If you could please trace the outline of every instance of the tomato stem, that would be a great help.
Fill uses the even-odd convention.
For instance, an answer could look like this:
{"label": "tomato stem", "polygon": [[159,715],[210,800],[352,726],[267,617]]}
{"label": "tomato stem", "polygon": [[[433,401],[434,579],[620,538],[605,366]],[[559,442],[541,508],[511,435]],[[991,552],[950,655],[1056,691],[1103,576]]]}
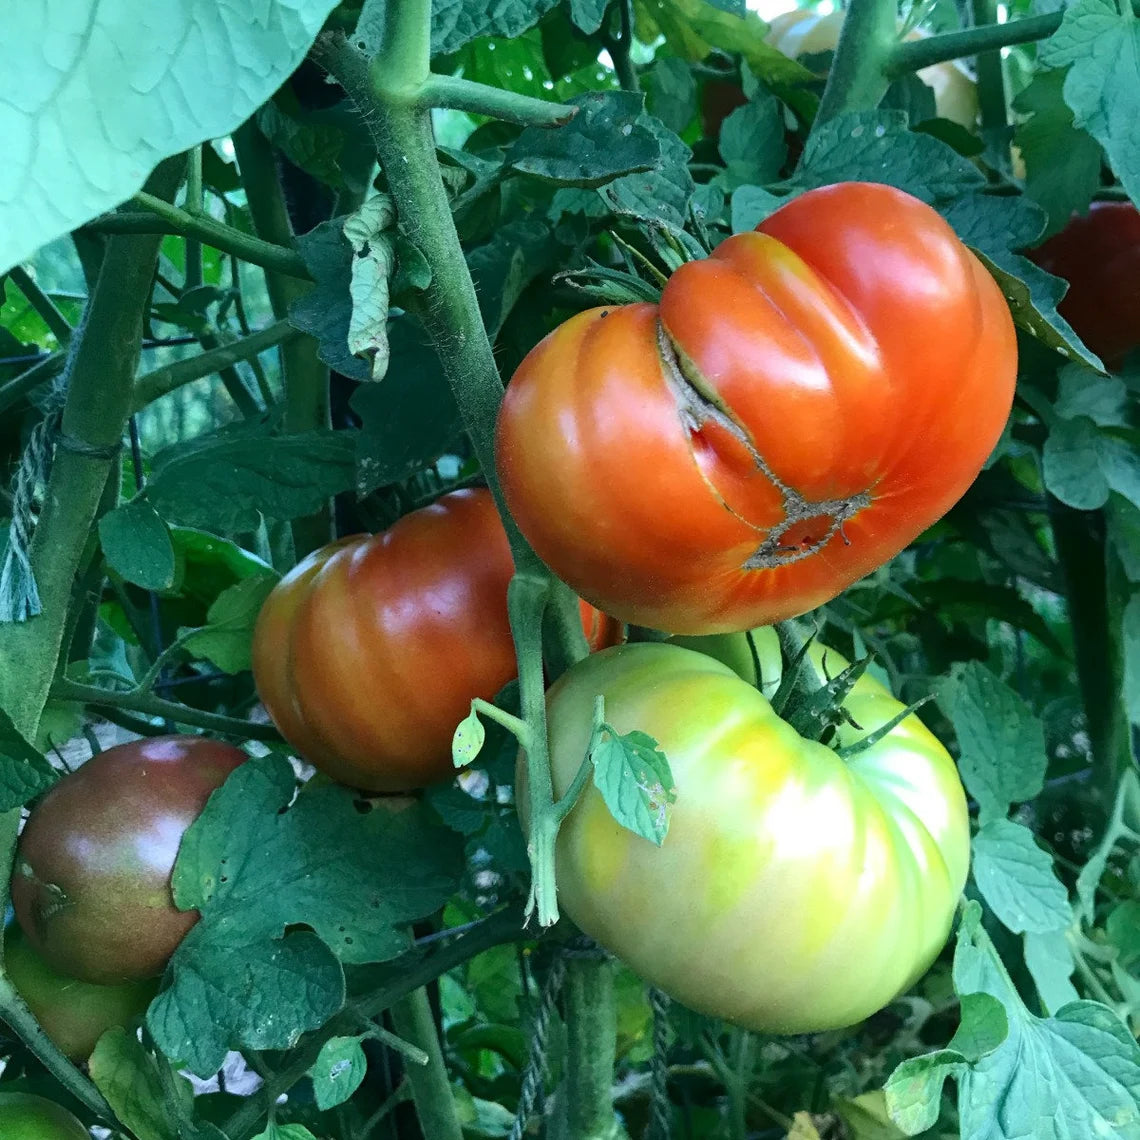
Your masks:
{"label": "tomato stem", "polygon": [[444,107],[492,117],[518,125],[547,127],[561,125],[569,121],[579,111],[576,106],[561,104],[523,95],[459,77],[432,75],[421,88],[420,101],[426,107]]}
{"label": "tomato stem", "polygon": [[1001,48],[1048,38],[1060,27],[1063,17],[1063,10],[1014,20],[1000,24],[994,23],[897,43],[890,52],[886,70],[889,78],[919,70],[934,64],[997,50]]}
{"label": "tomato stem", "polygon": [[617,1015],[614,992],[615,962],[601,958],[571,957],[567,963],[563,995],[567,1036],[566,1080],[558,1094],[559,1113],[565,1126],[560,1134],[566,1137],[587,1137],[598,1140],[622,1135],[615,1124],[612,1095],[616,1049]]}
{"label": "tomato stem", "polygon": [[426,1064],[408,1064],[405,1071],[424,1136],[437,1140],[463,1140],[463,1135],[449,1081],[437,1029],[426,990],[422,985],[397,1001],[391,1008],[392,1024],[404,1042],[422,1051]]}
{"label": "tomato stem", "polygon": [[897,41],[897,9],[894,0],[851,0],[840,34],[834,58],[815,121],[818,126],[845,112],[874,109],[885,93],[888,85],[887,66]]}
{"label": "tomato stem", "polygon": [[590,739],[585,754],[577,772],[566,793],[555,802],[553,814],[559,824],[573,808],[593,772],[593,755],[601,741],[605,731],[604,696],[599,694],[595,699],[593,726]]}
{"label": "tomato stem", "polygon": [[[982,131],[999,131],[1008,125],[1008,115],[1002,62],[999,48],[977,53],[976,65]],[[997,0],[972,0],[972,13],[975,26],[995,26],[998,19]],[[1008,153],[1008,145],[1004,148]]]}
{"label": "tomato stem", "polygon": [[525,749],[529,743],[530,731],[525,721],[509,713],[490,702],[480,698],[474,698],[472,702],[472,709],[510,731],[518,740],[520,745]]}

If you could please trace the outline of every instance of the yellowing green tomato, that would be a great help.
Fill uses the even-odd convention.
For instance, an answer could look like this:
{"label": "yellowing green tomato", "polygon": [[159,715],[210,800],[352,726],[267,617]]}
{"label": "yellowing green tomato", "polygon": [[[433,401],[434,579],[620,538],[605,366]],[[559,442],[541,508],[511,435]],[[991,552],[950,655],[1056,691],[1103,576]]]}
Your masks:
{"label": "yellowing green tomato", "polygon": [[87,1061],[101,1035],[110,1027],[134,1025],[140,1019],[159,988],[158,979],[151,979],[111,985],[99,985],[77,980],[54,970],[29,943],[18,926],[12,924],[4,934],[4,965],[10,980],[48,1036],[67,1057],[76,1062]]}
{"label": "yellowing green tomato", "polygon": [[5,1140],[90,1140],[90,1134],[75,1117],[60,1106],[43,1098],[26,1094],[12,1093],[0,1093],[0,1136]]}
{"label": "yellowing green tomato", "polygon": [[[547,694],[554,792],[565,794],[587,750],[595,695],[604,695],[606,720],[620,734],[639,729],[655,738],[670,762],[677,790],[668,833],[661,848],[618,825],[591,784],[558,835],[556,872],[561,906],[584,931],[666,993],[697,1011],[769,1033],[799,1033],[846,1027],[866,1018],[923,975],[946,941],[968,869],[969,826],[964,792],[951,757],[914,715],[906,719],[882,740],[845,760],[823,744],[803,738],[775,714],[766,696],[720,661],[674,644],[631,644],[592,655],[566,672]],[[841,728],[838,743],[848,745],[893,719],[903,708],[882,685],[864,675],[844,704],[861,729]],[[815,648],[811,658],[820,678],[824,651],[831,676],[847,664],[839,654]],[[774,661],[775,634],[757,630],[762,660]],[[765,692],[780,678],[764,675]]]}

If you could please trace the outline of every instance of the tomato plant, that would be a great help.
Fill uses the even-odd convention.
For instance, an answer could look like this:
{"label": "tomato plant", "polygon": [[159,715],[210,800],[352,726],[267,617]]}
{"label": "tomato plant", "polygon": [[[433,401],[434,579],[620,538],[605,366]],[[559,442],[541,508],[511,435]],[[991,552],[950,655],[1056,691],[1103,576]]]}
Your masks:
{"label": "tomato plant", "polygon": [[[510,510],[537,551],[584,599],[625,620],[682,634],[737,630],[812,610],[891,557],[947,511],[969,486],[996,444],[1010,410],[1017,355],[1009,312],[991,277],[931,208],[898,190],[871,184],[843,184],[804,193],[751,232],[726,239],[709,258],[683,264],[666,283],[660,303],[589,309],[556,329],[524,360],[508,387],[497,429],[497,465]],[[930,341],[943,346],[935,357],[922,347]]]}
{"label": "tomato plant", "polygon": [[[489,493],[484,489],[457,490],[401,519],[393,528],[375,536],[356,536],[320,549],[297,566],[274,590],[260,612],[253,648],[253,667],[261,698],[286,737],[319,769],[345,784],[379,792],[403,791],[445,779],[453,770],[450,752],[451,735],[474,697],[490,699],[515,675],[516,665],[507,610],[507,590],[514,568],[506,535]],[[583,626],[595,647],[615,641],[617,624],[582,603]]]}
{"label": "tomato plant", "polygon": [[[943,946],[966,878],[970,835],[965,797],[950,755],[914,716],[896,726],[884,738],[846,759],[782,721],[761,691],[714,659],[674,645],[646,644],[613,648],[578,664],[552,687],[548,700],[552,763],[558,792],[566,792],[586,753],[595,695],[604,696],[606,721],[617,734],[640,730],[656,740],[669,759],[678,797],[661,847],[621,828],[596,788],[587,790],[560,832],[558,874],[563,905],[577,924],[654,984],[692,1009],[764,1032],[803,1033],[850,1026],[870,1015],[915,982]],[[881,685],[864,675],[843,704],[855,724],[839,731],[838,744],[850,746],[889,722],[904,709]],[[836,671],[847,663],[832,651],[816,650],[811,659],[822,685],[825,660]],[[765,691],[774,692],[780,674],[760,679]]]}
{"label": "tomato plant", "polygon": [[197,918],[196,913],[177,910],[171,897],[170,876],[183,834],[203,809],[209,796],[247,757],[240,749],[201,737],[158,737],[107,749],[64,778],[36,805],[21,836],[12,886],[12,901],[23,932],[52,969],[87,983],[112,984],[157,976]]}
{"label": "tomato plant", "polygon": [[1069,282],[1069,290],[1057,308],[1085,343],[1111,368],[1121,367],[1125,354],[1140,345],[1140,213],[1131,202],[1093,202],[1085,216],[1074,216],[1067,226],[1036,249],[1031,256],[1041,267]]}
{"label": "tomato plant", "polygon": [[6,1140],[90,1140],[90,1134],[73,1115],[58,1105],[41,1097],[25,1094],[0,1092],[0,1132]]}
{"label": "tomato plant", "polygon": [[139,1021],[158,988],[157,981],[147,979],[112,985],[97,985],[77,980],[54,970],[31,945],[19,927],[12,923],[4,933],[4,968],[12,984],[47,1034],[66,1056],[77,1062],[87,1060],[104,1031],[116,1026],[131,1026]]}

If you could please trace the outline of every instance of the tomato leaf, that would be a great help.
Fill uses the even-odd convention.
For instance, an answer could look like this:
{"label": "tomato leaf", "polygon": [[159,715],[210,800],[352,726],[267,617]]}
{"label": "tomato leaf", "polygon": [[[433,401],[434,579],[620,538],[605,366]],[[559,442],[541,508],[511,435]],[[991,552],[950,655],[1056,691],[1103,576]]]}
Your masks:
{"label": "tomato leaf", "polygon": [[1010,305],[1015,324],[1050,348],[1073,360],[1100,369],[1100,360],[1086,348],[1056,308],[1068,285],[1014,251],[1031,246],[1039,240],[1046,222],[1044,211],[1033,202],[1020,198],[999,198],[978,194],[968,194],[941,211],[963,242],[971,248],[994,277]]}
{"label": "tomato leaf", "polygon": [[99,521],[98,530],[103,553],[110,567],[126,581],[149,590],[166,590],[174,584],[176,571],[175,553],[168,526],[148,501],[140,500],[126,503],[105,514]]}
{"label": "tomato leaf", "polygon": [[551,227],[540,218],[526,217],[508,223],[497,230],[489,242],[472,250],[467,258],[476,287],[481,310],[489,337],[494,340],[525,288],[540,275],[551,269],[558,249]]}
{"label": "tomato leaf", "polygon": [[661,163],[661,147],[653,132],[639,122],[643,109],[643,96],[627,92],[590,92],[574,97],[570,102],[580,108],[572,120],[558,128],[527,127],[507,151],[506,162],[512,169],[552,182],[583,187],[594,187],[631,172],[657,169]]}
{"label": "tomato leaf", "polygon": [[947,1079],[960,1073],[966,1063],[966,1058],[955,1050],[946,1049],[906,1060],[896,1067],[885,1086],[886,1101],[890,1119],[908,1136],[915,1136],[933,1127],[937,1122],[940,1114],[943,1089]]}
{"label": "tomato leaf", "polygon": [[1038,794],[1043,786],[1047,763],[1042,725],[1022,699],[983,665],[977,661],[955,666],[937,690],[938,703],[955,727],[960,749],[959,767],[968,792],[979,803],[981,822],[1006,816],[1011,803],[1027,801]]}
{"label": "tomato leaf", "polygon": [[[148,1019],[152,1034],[168,1056],[182,1060],[199,1076],[215,1072],[229,1046],[279,1050],[329,1018],[343,1002],[344,982],[340,963],[386,962],[410,946],[406,924],[438,909],[456,887],[461,869],[461,839],[432,821],[429,811],[419,803],[360,811],[351,792],[338,786],[306,786],[296,796],[293,769],[282,757],[270,755],[243,764],[211,798],[203,814],[185,834],[172,879],[174,898],[182,909],[198,909],[203,917],[179,948],[172,962],[173,983],[152,1005]],[[316,933],[283,933],[302,924]]]}
{"label": "tomato leaf", "polygon": [[267,436],[262,425],[240,425],[240,429],[216,433],[164,449],[156,456],[146,494],[160,514],[169,520],[230,533],[258,529],[262,515],[279,520],[301,517],[315,512],[331,495],[345,491],[353,485],[355,437],[353,432],[321,430],[282,436]]}
{"label": "tomato leaf", "polygon": [[[148,0],[124,0],[113,6],[66,4],[42,8],[20,5],[10,13],[0,52],[0,104],[12,109],[4,130],[20,140],[7,157],[7,185],[44,187],[39,193],[4,193],[0,218],[0,273],[25,259],[40,246],[132,196],[158,162],[206,140],[227,136],[279,88],[304,58],[336,0],[267,0],[257,8],[241,5],[220,10],[214,0],[180,0],[165,6],[162,21],[151,20]],[[46,81],[42,56],[19,49],[29,42],[68,43],[67,64],[54,81]],[[51,209],[42,207],[49,186]]]}
{"label": "tomato leaf", "polygon": [[1057,929],[1042,933],[1027,933],[1024,938],[1024,954],[1026,965],[1033,979],[1043,1006],[1046,1011],[1053,1013],[1069,1003],[1079,999],[1079,994],[1070,980],[1075,968],[1073,954],[1063,929]]}
{"label": "tomato leaf", "polygon": [[469,713],[460,723],[455,730],[452,743],[453,764],[458,768],[464,767],[476,759],[485,741],[485,729],[474,706]]}
{"label": "tomato leaf", "polygon": [[879,182],[902,189],[928,203],[956,198],[982,186],[985,178],[972,163],[932,136],[908,131],[905,113],[898,111],[861,111],[844,113],[815,128],[806,143],[800,165],[787,185],[798,192],[843,181],[858,180]]}
{"label": "tomato leaf", "polygon": [[274,1121],[269,1121],[266,1128],[256,1136],[252,1140],[318,1140],[306,1126],[295,1123],[278,1123]]}
{"label": "tomato leaf", "polygon": [[787,155],[782,105],[771,93],[758,96],[731,112],[723,122],[719,138],[719,151],[726,165],[725,173],[717,175],[718,181],[729,191],[747,183],[764,184],[777,179]]}
{"label": "tomato leaf", "polygon": [[315,1063],[309,1071],[317,1107],[323,1112],[347,1101],[362,1083],[367,1071],[367,1061],[361,1046],[362,1036],[349,1037],[334,1037],[325,1042]]}
{"label": "tomato leaf", "polygon": [[1068,926],[1073,917],[1066,890],[1055,874],[1052,857],[1037,844],[1031,831],[1020,824],[1004,819],[992,819],[983,826],[974,838],[972,871],[978,887],[987,904],[1001,922],[1014,933],[1045,933]]}
{"label": "tomato leaf", "polygon": [[685,231],[690,206],[696,187],[688,165],[692,156],[690,148],[673,132],[647,113],[637,118],[637,124],[652,133],[660,146],[660,161],[655,169],[625,175],[600,188],[598,193],[614,213],[664,226],[677,236],[691,239]]}
{"label": "tomato leaf", "polygon": [[1101,465],[1100,454],[1102,437],[1095,424],[1083,415],[1072,419],[1060,419],[1051,427],[1042,452],[1042,472],[1047,489],[1065,504],[1079,510],[1095,510],[1103,506],[1108,500],[1110,489]]}
{"label": "tomato leaf", "polygon": [[0,812],[6,812],[19,808],[52,786],[59,779],[59,774],[48,762],[20,733],[4,710],[0,708]]}
{"label": "tomato leaf", "polygon": [[193,657],[207,659],[223,672],[234,674],[251,668],[251,652],[254,627],[263,602],[278,582],[276,573],[266,573],[247,578],[223,591],[209,608],[206,625],[197,629],[179,629],[184,649]]}
{"label": "tomato leaf", "polygon": [[432,55],[452,53],[474,38],[488,36],[517,37],[537,23],[540,17],[556,5],[557,0],[435,0],[432,6]]}
{"label": "tomato leaf", "polygon": [[600,738],[589,755],[594,769],[594,782],[615,819],[623,826],[660,847],[668,831],[668,805],[676,800],[674,782],[667,758],[651,737],[637,730],[621,736],[610,725],[604,725]]}
{"label": "tomato leaf", "polygon": [[1026,194],[1047,211],[1049,222],[1044,237],[1062,230],[1074,212],[1085,213],[1098,187],[1102,156],[1101,147],[1086,131],[1075,127],[1073,114],[1061,95],[1066,72],[1058,70],[1037,72],[1028,87],[1014,99],[1015,110],[1032,116],[1017,126],[1013,139],[1023,155],[1026,168]]}
{"label": "tomato leaf", "polygon": [[587,35],[591,35],[597,31],[601,25],[609,0],[570,0],[570,8],[571,18],[576,26]]}
{"label": "tomato leaf", "polygon": [[1132,15],[1122,13],[1112,0],[1078,0],[1066,9],[1060,29],[1038,48],[1038,58],[1046,67],[1063,68],[1071,64],[1063,82],[1064,101],[1073,109],[1075,126],[1084,127],[1104,147],[1113,168],[1133,200],[1140,198],[1140,147],[1135,128],[1140,111],[1140,29]]}
{"label": "tomato leaf", "polygon": [[[179,1126],[166,1111],[163,1080],[157,1066],[169,1063],[148,1053],[134,1034],[118,1026],[103,1033],[89,1061],[91,1079],[112,1108],[117,1118],[140,1140],[178,1140]],[[193,1095],[188,1080],[172,1072],[168,1078],[176,1093],[182,1113],[189,1116],[192,1111]]]}

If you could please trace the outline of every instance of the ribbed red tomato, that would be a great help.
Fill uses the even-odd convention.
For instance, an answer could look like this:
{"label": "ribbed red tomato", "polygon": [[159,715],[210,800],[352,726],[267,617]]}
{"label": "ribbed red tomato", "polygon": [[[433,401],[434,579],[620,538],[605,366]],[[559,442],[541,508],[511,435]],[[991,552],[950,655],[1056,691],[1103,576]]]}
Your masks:
{"label": "ribbed red tomato", "polygon": [[1063,231],[1049,239],[1030,255],[1036,263],[1049,272],[1068,280],[1070,289],[1057,307],[1084,343],[1112,369],[1120,366],[1126,353],[1140,345],[1140,213],[1131,202],[1093,202],[1086,216],[1074,216]]}
{"label": "ribbed red tomato", "polygon": [[[507,590],[514,568],[508,541],[490,494],[485,488],[449,492],[432,505],[410,513],[382,534],[346,538],[313,553],[290,572],[269,595],[258,618],[253,645],[253,668],[259,695],[280,731],[307,760],[339,782],[376,792],[405,791],[452,776],[451,738],[474,697],[489,699],[516,675],[516,663],[507,610]],[[615,643],[621,625],[582,603],[583,624],[593,648]]]}
{"label": "ribbed red tomato", "polygon": [[1005,300],[985,269],[934,210],[899,190],[876,184],[846,183],[801,194],[752,231],[728,238],[706,259],[685,264],[667,281],[659,306],[645,303],[589,310],[566,321],[527,355],[508,387],[497,426],[497,465],[509,508],[536,551],[582,598],[626,621],[683,634],[741,630],[809,611],[889,559],[952,506],[972,482],[1000,436],[1011,406],[1016,368],[1015,332]]}
{"label": "ribbed red tomato", "polygon": [[12,901],[19,922],[29,941],[55,970],[85,982],[107,984],[157,976],[198,917],[197,912],[177,910],[171,894],[170,877],[185,830],[201,813],[210,795],[247,757],[240,749],[202,737],[172,736],[138,741],[107,749],[58,782],[34,808],[21,835],[11,887]]}

